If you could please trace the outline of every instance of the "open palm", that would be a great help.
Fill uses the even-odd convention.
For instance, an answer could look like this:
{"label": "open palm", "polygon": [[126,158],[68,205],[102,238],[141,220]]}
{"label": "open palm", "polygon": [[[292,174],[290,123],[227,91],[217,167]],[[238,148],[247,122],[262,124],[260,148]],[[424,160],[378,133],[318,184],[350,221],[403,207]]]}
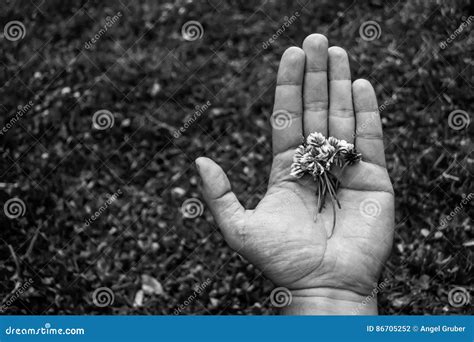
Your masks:
{"label": "open palm", "polygon": [[[323,293],[340,293],[345,297],[369,295],[375,286],[391,248],[394,224],[394,200],[392,186],[386,169],[381,124],[374,91],[368,80],[358,80],[352,83],[347,53],[339,47],[328,48],[327,39],[321,35],[314,34],[305,39],[302,49],[291,47],[282,56],[278,74],[274,108],[272,117],[274,158],[267,193],[255,209],[245,210],[232,192],[227,177],[219,166],[208,158],[199,158],[196,162],[202,178],[204,196],[228,243],[236,250],[259,268],[276,284],[297,292],[310,289],[319,295]],[[334,210],[328,198],[321,213],[317,213],[316,185],[311,177],[295,178],[290,175],[290,167],[295,149],[310,132],[318,132],[354,143],[362,156],[362,161],[345,169],[337,175],[342,184],[337,193],[342,209],[336,208],[336,224],[333,229]]]}

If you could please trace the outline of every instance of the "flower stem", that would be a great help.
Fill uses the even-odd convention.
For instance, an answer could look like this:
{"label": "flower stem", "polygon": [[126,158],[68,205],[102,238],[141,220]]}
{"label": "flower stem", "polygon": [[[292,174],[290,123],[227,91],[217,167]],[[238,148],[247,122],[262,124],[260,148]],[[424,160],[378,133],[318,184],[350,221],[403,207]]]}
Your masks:
{"label": "flower stem", "polygon": [[316,211],[314,215],[314,222],[316,222],[317,217],[320,212],[321,202],[322,193],[322,189],[321,180],[319,179],[315,182],[317,182],[317,188],[316,192],[317,202]]}
{"label": "flower stem", "polygon": [[328,189],[329,195],[330,193],[332,207],[333,211],[333,228],[331,229],[334,229],[336,224],[336,210],[335,203],[337,203],[340,209],[341,207],[339,201],[338,201],[336,193],[334,189],[334,185],[332,179],[325,174],[325,178]]}

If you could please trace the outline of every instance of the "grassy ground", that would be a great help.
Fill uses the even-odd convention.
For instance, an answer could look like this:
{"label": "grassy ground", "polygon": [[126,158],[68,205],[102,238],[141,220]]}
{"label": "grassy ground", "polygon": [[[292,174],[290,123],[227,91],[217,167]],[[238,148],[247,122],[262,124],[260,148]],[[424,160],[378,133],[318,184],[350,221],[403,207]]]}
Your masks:
{"label": "grassy ground", "polygon": [[[350,55],[354,79],[362,76],[373,82],[379,99],[385,131],[388,166],[396,193],[396,232],[393,252],[382,278],[387,281],[379,295],[380,311],[385,314],[467,314],[469,306],[450,306],[447,293],[457,286],[473,291],[472,202],[461,203],[472,189],[472,124],[460,130],[452,129],[448,115],[456,108],[473,114],[473,23],[461,32],[443,50],[439,47],[473,11],[466,1],[448,5],[438,1],[309,2],[300,1],[248,3],[234,0],[232,6],[220,1],[131,2],[95,1],[69,3],[57,0],[5,3],[0,14],[2,27],[12,19],[23,22],[27,36],[17,41],[0,38],[0,109],[3,126],[10,122],[20,107],[32,102],[31,108],[1,137],[0,204],[16,196],[26,204],[25,216],[15,219],[0,215],[0,292],[4,301],[17,293],[19,286],[33,280],[6,309],[6,313],[75,313],[165,314],[182,313],[271,313],[268,297],[273,285],[226,246],[206,207],[200,217],[186,218],[180,210],[185,199],[200,198],[199,182],[192,160],[204,154],[220,162],[227,171],[240,200],[251,208],[264,195],[271,159],[270,116],[278,61],[283,50],[292,45],[300,45],[305,36],[316,31],[327,35],[331,44],[345,47]],[[184,22],[197,19],[204,28],[202,39],[186,42],[180,33]],[[114,126],[102,131],[92,128],[92,115],[102,108],[114,113]],[[101,309],[92,302],[93,291],[104,286],[113,290],[114,303]],[[360,38],[359,27],[369,19],[379,23],[380,37],[369,42]],[[114,14],[119,18],[88,50],[85,45]],[[297,11],[299,16],[266,50],[261,47]],[[119,195],[89,226],[84,224],[114,193]],[[194,117],[198,118],[176,139],[172,133]],[[196,108],[210,102],[209,108],[201,115],[194,115]],[[454,218],[442,224],[444,218],[455,210]],[[203,289],[195,296],[195,287]]]}

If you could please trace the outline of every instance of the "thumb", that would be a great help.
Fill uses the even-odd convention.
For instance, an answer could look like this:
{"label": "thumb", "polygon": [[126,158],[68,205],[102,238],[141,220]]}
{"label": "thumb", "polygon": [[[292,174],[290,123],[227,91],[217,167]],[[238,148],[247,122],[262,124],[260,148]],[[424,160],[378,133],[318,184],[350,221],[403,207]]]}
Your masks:
{"label": "thumb", "polygon": [[202,184],[203,196],[224,236],[226,240],[232,248],[239,249],[242,244],[242,236],[241,232],[244,227],[244,222],[245,210],[238,200],[236,196],[231,190],[231,186],[227,177],[222,168],[209,158],[201,157],[196,159],[196,165],[202,180]]}

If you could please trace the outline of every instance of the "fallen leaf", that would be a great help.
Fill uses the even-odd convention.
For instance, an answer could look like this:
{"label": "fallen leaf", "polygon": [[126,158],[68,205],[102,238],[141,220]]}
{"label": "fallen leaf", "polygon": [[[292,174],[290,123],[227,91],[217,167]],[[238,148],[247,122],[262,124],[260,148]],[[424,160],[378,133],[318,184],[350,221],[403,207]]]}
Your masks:
{"label": "fallen leaf", "polygon": [[145,294],[151,295],[153,294],[160,295],[164,293],[163,288],[160,282],[153,277],[149,276],[150,275],[143,274],[142,277],[142,289]]}
{"label": "fallen leaf", "polygon": [[143,306],[144,292],[143,290],[139,290],[135,295],[134,304],[133,302],[133,307],[141,307]]}
{"label": "fallen leaf", "polygon": [[463,246],[469,247],[474,246],[474,240],[473,240],[463,243]]}

